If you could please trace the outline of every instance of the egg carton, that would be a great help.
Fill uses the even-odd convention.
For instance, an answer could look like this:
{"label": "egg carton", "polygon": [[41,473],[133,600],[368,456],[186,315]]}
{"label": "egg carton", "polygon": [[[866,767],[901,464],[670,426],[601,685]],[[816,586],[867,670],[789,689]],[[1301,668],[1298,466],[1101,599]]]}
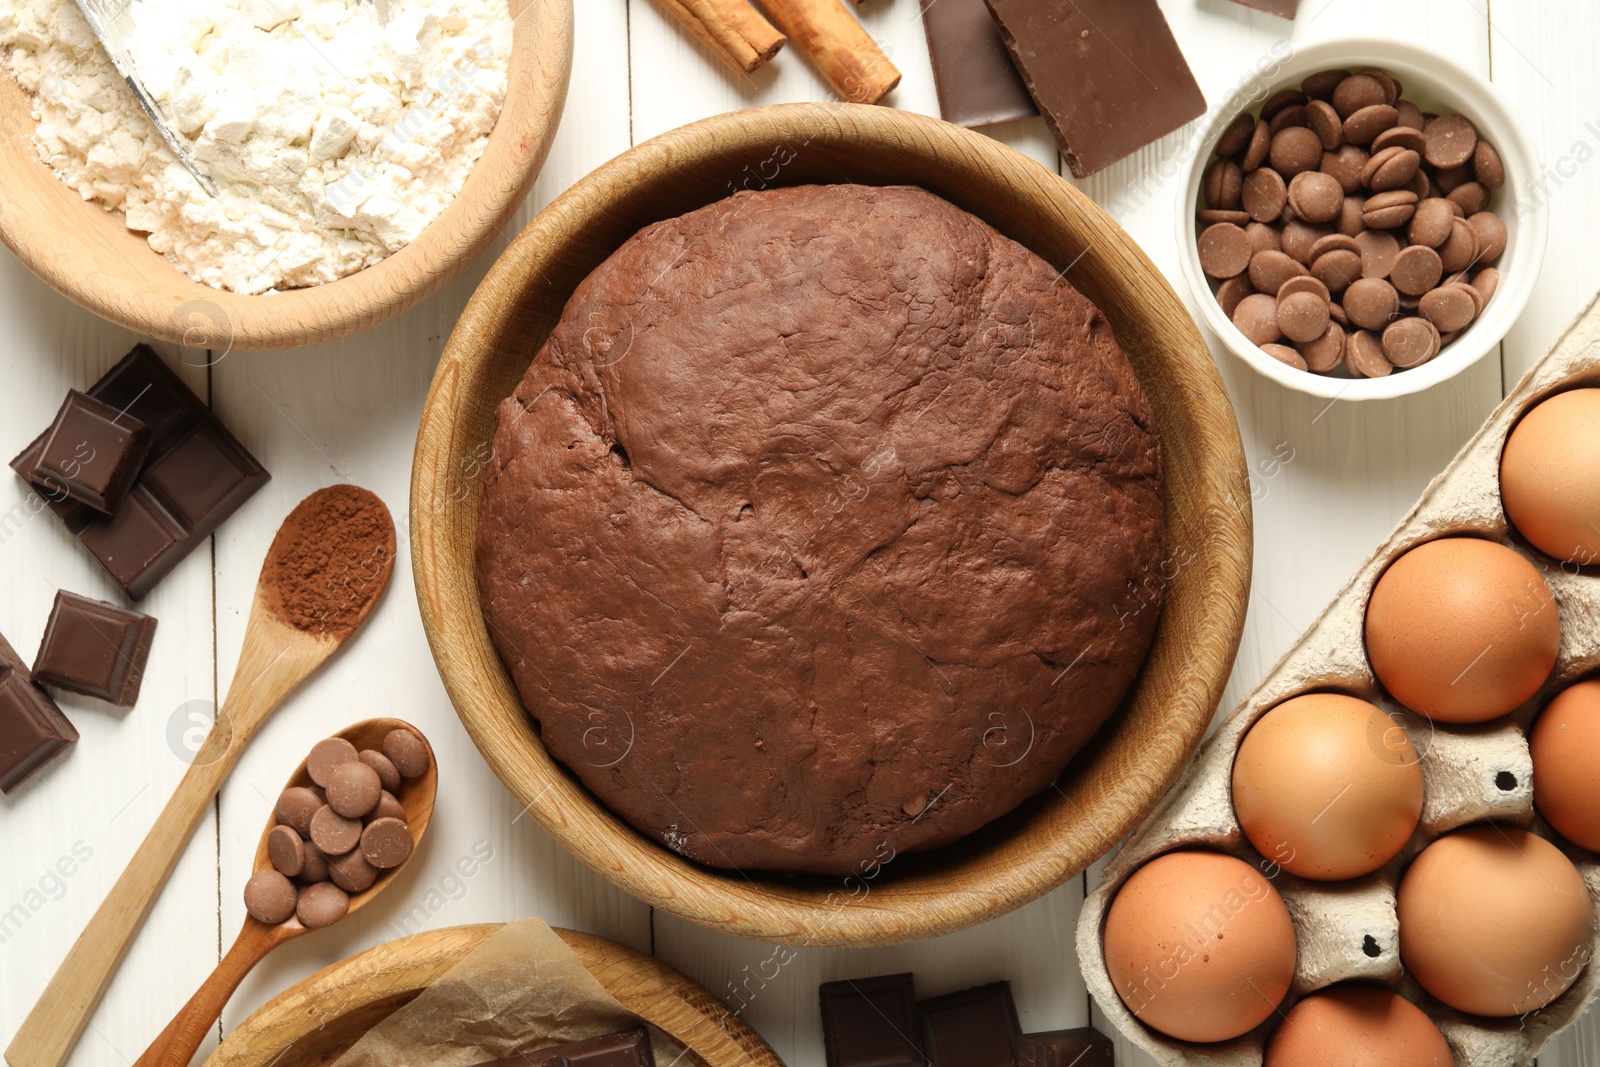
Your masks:
{"label": "egg carton", "polygon": [[[1559,691],[1600,666],[1600,567],[1575,568],[1538,553],[1510,528],[1500,498],[1498,468],[1504,439],[1523,413],[1556,391],[1575,385],[1600,385],[1600,302],[1598,297],[1522,380],[1289,652],[1210,738],[1172,791],[1108,862],[1102,883],[1085,901],[1077,932],[1078,953],[1088,987],[1109,1020],[1164,1067],[1261,1067],[1265,1044],[1280,1015],[1240,1038],[1218,1044],[1194,1044],[1169,1038],[1139,1023],[1116,993],[1104,959],[1102,935],[1107,908],[1124,881],[1147,861],[1174,850],[1198,847],[1235,856],[1271,876],[1295,921],[1298,954],[1295,977],[1283,1011],[1304,994],[1355,979],[1385,985],[1418,1004],[1440,1027],[1461,1067],[1526,1067],[1556,1033],[1580,1017],[1600,985],[1600,962],[1591,962],[1568,991],[1547,1006],[1526,1016],[1493,1020],[1462,1014],[1430,997],[1404,970],[1399,954],[1396,889],[1401,871],[1427,844],[1452,829],[1485,819],[1527,827],[1553,840],[1577,866],[1600,910],[1600,860],[1563,842],[1536,814],[1532,800],[1532,765],[1525,731],[1539,710]],[[1563,632],[1556,668],[1539,693],[1508,718],[1477,726],[1447,726],[1407,712],[1388,696],[1370,670],[1364,647],[1364,610],[1375,581],[1393,560],[1415,545],[1441,536],[1466,533],[1490,539],[1516,550],[1540,569],[1560,608]],[[1231,766],[1244,735],[1264,713],[1290,697],[1318,690],[1338,690],[1373,702],[1405,729],[1421,758],[1426,798],[1418,829],[1399,855],[1375,873],[1351,882],[1323,883],[1295,878],[1260,856],[1241,831],[1231,801]],[[1600,954],[1599,932],[1589,958]]]}

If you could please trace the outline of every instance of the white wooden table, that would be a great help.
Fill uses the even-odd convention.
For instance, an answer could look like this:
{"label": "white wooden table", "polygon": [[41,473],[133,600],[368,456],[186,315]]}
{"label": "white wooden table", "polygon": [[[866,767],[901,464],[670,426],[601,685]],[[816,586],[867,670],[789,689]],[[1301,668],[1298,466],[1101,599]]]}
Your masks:
{"label": "white wooden table", "polygon": [[[578,31],[572,86],[560,132],[535,192],[499,241],[441,294],[398,320],[338,344],[281,353],[233,355],[183,374],[274,474],[271,483],[141,605],[161,621],[141,702],[129,712],[65,695],[60,702],[83,735],[73,752],[0,804],[0,1034],[7,1042],[183,774],[181,734],[190,712],[207,710],[231,676],[258,567],[279,520],[309,491],[343,480],[373,488],[404,523],[413,440],[426,387],[455,318],[506,238],[577,178],[631,145],[692,120],[744,106],[829,98],[825,87],[793,49],[747,81],[733,78],[648,0],[576,0]],[[290,944],[246,981],[221,1022],[224,1032],[285,986],[357,950],[422,929],[535,915],[650,951],[731,1000],[794,1067],[822,1064],[816,988],[820,980],[911,969],[924,996],[1008,977],[1026,1030],[1082,1025],[1097,1019],[1079,974],[1071,941],[1088,874],[1030,906],[959,935],[897,949],[804,951],[773,977],[772,947],[707,932],[634,902],[559,849],[488,772],[448,704],[423,637],[401,528],[402,555],[392,589],[354,645],[279,711],[246,754],[187,851],[71,1061],[80,1066],[130,1064],[211,969],[242,921],[241,889],[271,799],[312,741],[359,718],[388,713],[414,721],[433,739],[446,783],[431,834],[399,888],[346,924]],[[1498,355],[1425,395],[1392,402],[1332,405],[1280,389],[1218,350],[1257,481],[1255,594],[1225,711],[1263,675],[1600,283],[1600,89],[1591,64],[1600,6],[1585,0],[1462,0],[1305,0],[1293,26],[1222,0],[1164,0],[1163,7],[1210,101],[1219,102],[1251,63],[1287,36],[1296,42],[1376,31],[1417,38],[1491,77],[1529,124],[1548,169],[1552,241],[1532,303]],[[8,459],[41,428],[68,387],[88,385],[138,339],[77,309],[8,257],[0,257],[0,453]],[[117,600],[116,588],[53,519],[26,510],[21,485],[0,476],[0,631],[31,656],[57,587]],[[1180,138],[1172,137],[1082,184],[1143,244],[1181,292],[1171,209]],[[862,17],[906,75],[889,104],[937,114],[917,0],[867,0]],[[1544,1067],[1590,1067],[1600,1060],[1600,1024],[1591,1019],[1543,1056]],[[1059,160],[1040,120],[990,131],[1052,168]],[[1118,1063],[1149,1063],[1124,1046]]]}

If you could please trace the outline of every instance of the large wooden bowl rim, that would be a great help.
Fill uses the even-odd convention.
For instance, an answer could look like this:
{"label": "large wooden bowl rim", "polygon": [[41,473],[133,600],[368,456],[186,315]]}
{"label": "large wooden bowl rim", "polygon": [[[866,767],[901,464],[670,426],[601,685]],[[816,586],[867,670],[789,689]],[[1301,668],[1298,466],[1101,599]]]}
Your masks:
{"label": "large wooden bowl rim", "polygon": [[216,289],[190,279],[150,247],[144,236],[127,230],[122,214],[83,200],[37,157],[29,97],[5,70],[0,68],[0,240],[37,276],[85,309],[142,335],[214,352],[281,349],[332,340],[371,327],[417,304],[447,282],[493,238],[525,198],[546,157],[564,105],[572,62],[573,0],[509,0],[515,21],[505,103],[484,151],[458,196],[413,242],[371,267],[328,284],[271,294],[245,295]]}
{"label": "large wooden bowl rim", "polygon": [[[1251,510],[1244,456],[1233,412],[1208,349],[1177,296],[1146,256],[1099,208],[1060,177],[987,137],[911,113],[857,105],[799,104],[731,113],[673,131],[626,152],[578,183],[531,223],[503,254],[473,297],[448,344],[423,411],[412,488],[413,559],[421,611],[433,654],[460,717],[491,768],[552,835],[593,869],[645,902],[702,925],[773,943],[839,946],[887,944],[948,934],[1027,903],[1085,869],[1144,818],[1175,779],[1204,735],[1228,677],[1241,634],[1250,578]],[[489,458],[495,405],[512,391],[578,282],[642,225],[689,211],[742,186],[841,181],[919,184],[985,219],[1061,268],[1106,313],[1150,396],[1165,451],[1169,565],[1167,600],[1151,652],[1124,708],[1077,758],[1055,788],[930,861],[909,857],[847,880],[795,879],[710,870],[684,860],[635,831],[593,798],[544,751],[488,635],[476,591],[474,548],[483,470]]]}
{"label": "large wooden bowl rim", "polygon": [[[206,1062],[205,1067],[312,1067],[333,1062],[368,1031],[412,999],[500,929],[501,923],[444,928],[395,940],[329,966],[276,996],[232,1031]],[[557,928],[553,931],[576,953],[585,967],[622,1006],[668,1034],[693,1052],[692,1061],[711,1067],[784,1067],[781,1061],[757,1033],[702,988],[654,958],[611,941],[583,933]]]}

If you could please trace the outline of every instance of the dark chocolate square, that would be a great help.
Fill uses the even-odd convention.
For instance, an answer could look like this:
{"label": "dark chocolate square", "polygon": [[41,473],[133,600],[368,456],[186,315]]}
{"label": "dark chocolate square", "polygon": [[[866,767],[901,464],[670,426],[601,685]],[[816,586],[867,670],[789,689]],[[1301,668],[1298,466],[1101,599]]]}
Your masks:
{"label": "dark chocolate square", "polygon": [[230,497],[246,486],[251,476],[250,459],[239,450],[232,447],[204,423],[196,425],[171,451],[150,464],[144,475],[144,481],[170,503],[173,511],[193,526],[203,524],[206,516],[229,501]]}
{"label": "dark chocolate square", "polygon": [[105,514],[114,514],[124,499],[149,452],[151,433],[141,421],[78,390],[71,390],[45,436],[32,475],[33,481],[50,487]]}
{"label": "dark chocolate square", "polygon": [[1021,1035],[1017,1040],[1018,1067],[1114,1067],[1114,1047],[1110,1038],[1092,1027],[1083,1027]]}
{"label": "dark chocolate square", "polygon": [[1291,20],[1296,17],[1298,8],[1299,0],[1233,0],[1241,5],[1283,18]]}
{"label": "dark chocolate square", "polygon": [[140,599],[270,479],[266,471],[148,346],[140,345],[89,389],[87,395],[136,418],[150,429],[150,452],[118,514],[109,517],[66,495],[57,487],[36,485],[32,475],[45,447],[45,434],[35,440],[10,464],[133,599]]}
{"label": "dark chocolate square", "polygon": [[1084,178],[1173,132],[1205,112],[1205,100],[1156,0],[986,0],[1016,65],[1058,143],[1063,159],[1076,177]]}
{"label": "dark chocolate square", "polygon": [[1035,116],[1039,113],[983,0],[938,0],[934,3],[922,2],[922,14],[942,119],[966,127],[977,127]]}
{"label": "dark chocolate square", "polygon": [[827,1067],[922,1067],[926,1062],[918,1037],[917,1012],[912,974],[907,973],[824,983],[819,989]]}
{"label": "dark chocolate square", "polygon": [[116,516],[92,523],[80,532],[79,539],[133,599],[141,598],[192,549],[193,540],[183,526],[169,514],[143,485],[137,485]]}
{"label": "dark chocolate square", "polygon": [[28,671],[4,637],[0,635],[0,791],[10,794],[29,777],[78,739],[78,733],[47,694],[33,685]]}
{"label": "dark chocolate square", "polygon": [[918,1006],[922,1024],[923,1046],[932,1067],[1013,1067],[1017,1058],[1016,1040],[1021,1031],[1008,982],[1002,981],[923,1001]]}
{"label": "dark chocolate square", "polygon": [[117,706],[132,707],[137,701],[157,621],[150,616],[59,590],[32,673],[36,683],[105,700]]}

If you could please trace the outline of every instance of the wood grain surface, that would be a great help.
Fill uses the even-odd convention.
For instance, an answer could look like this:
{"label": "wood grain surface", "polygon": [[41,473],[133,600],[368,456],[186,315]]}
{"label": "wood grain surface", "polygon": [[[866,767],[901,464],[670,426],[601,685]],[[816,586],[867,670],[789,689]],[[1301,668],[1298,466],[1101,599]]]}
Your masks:
{"label": "wood grain surface", "polygon": [[526,196],[550,146],[565,101],[572,51],[572,0],[512,0],[513,48],[504,108],[479,161],[456,198],[414,242],[375,265],[327,285],[251,296],[216,290],[189,279],[124,225],[121,215],[81,199],[56,178],[34,151],[28,98],[11,78],[0,78],[0,242],[47,283],[88,310],[146,336],[203,348],[246,350],[295,347],[346,336],[391,318],[429,296],[479,253]]}
{"label": "wood grain surface", "polygon": [[[575,5],[573,78],[564,117],[533,193],[478,257],[414,309],[356,336],[295,351],[228,354],[226,347],[157,347],[275,476],[270,483],[139,606],[161,619],[140,705],[128,713],[70,694],[58,698],[83,740],[0,805],[0,839],[9,861],[0,879],[0,1042],[13,1033],[195,756],[186,734],[212,712],[233,669],[258,566],[278,521],[309,490],[343,480],[374,488],[399,516],[408,504],[410,463],[424,396],[451,329],[491,262],[534,215],[580,178],[637,142],[707,116],[760,104],[831,99],[835,95],[795,48],[740,78],[651,0],[583,0]],[[333,931],[284,946],[245,979],[205,1048],[286,987],[353,952],[424,929],[538,916],[655,954],[735,1009],[795,1067],[822,1065],[817,982],[912,969],[923,996],[1008,977],[1027,1031],[1082,1025],[1095,1019],[1076,964],[1072,934],[1090,871],[1027,906],[960,933],[896,947],[795,950],[717,933],[641,904],[570,856],[490,773],[454,713],[429,653],[403,552],[393,589],[359,640],[280,709],[241,759],[162,893],[71,1062],[74,1067],[126,1067],[213,968],[244,919],[240,894],[260,837],[263,807],[311,741],[361,718],[394,713],[427,731],[450,778],[427,841],[385,897]],[[1487,75],[1529,127],[1545,159],[1552,239],[1534,299],[1501,350],[1458,379],[1403,402],[1357,405],[1292,396],[1212,346],[1245,440],[1256,537],[1250,609],[1223,707],[1233,708],[1298,637],[1497,403],[1503,392],[1599,288],[1600,94],[1589,67],[1600,11],[1584,0],[1486,4],[1483,0],[1305,0],[1292,24],[1224,0],[1160,0],[1209,102],[1219,101],[1254,69],[1301,42],[1380,32],[1420,41]],[[41,430],[69,386],[85,387],[139,338],[76,307],[9,256],[0,255],[0,319],[6,323],[0,415],[8,457]],[[115,601],[120,594],[59,524],[28,509],[21,486],[0,478],[0,629],[24,655],[35,647],[57,587]],[[1180,131],[1077,186],[1112,215],[1195,307],[1178,271],[1172,204],[1189,131]],[[917,0],[868,0],[855,11],[904,76],[884,104],[924,114],[938,113]],[[1600,1015],[1592,1013],[1542,1053],[1541,1067],[1590,1067],[1600,1060]],[[1039,119],[984,131],[1056,171],[1056,149]],[[1123,1046],[1121,1067],[1149,1067],[1149,1060]]]}

